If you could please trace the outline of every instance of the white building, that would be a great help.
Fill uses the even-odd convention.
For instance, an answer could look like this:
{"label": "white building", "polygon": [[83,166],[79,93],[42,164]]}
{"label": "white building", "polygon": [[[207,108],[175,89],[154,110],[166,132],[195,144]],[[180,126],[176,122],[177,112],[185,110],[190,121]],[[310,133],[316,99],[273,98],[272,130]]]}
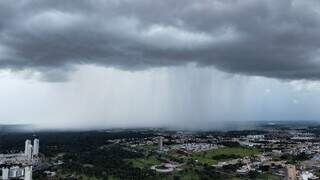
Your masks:
{"label": "white building", "polygon": [[14,167],[16,166],[12,167],[9,169],[9,178],[17,178],[17,172],[19,168],[20,167]]}
{"label": "white building", "polygon": [[0,178],[0,179],[4,180],[15,179],[20,179],[24,177],[25,177],[25,172],[29,173],[28,176],[30,176],[30,172],[32,177],[32,167],[30,166],[26,166],[30,168],[29,169],[23,168],[25,167],[13,166],[13,167],[7,168],[2,168],[2,178]]}
{"label": "white building", "polygon": [[260,140],[260,141],[264,140],[265,136],[263,135],[247,135],[247,139],[252,140]]}
{"label": "white building", "polygon": [[24,168],[19,167],[19,169],[17,169],[17,171],[16,176],[19,177],[23,177],[24,175]]}
{"label": "white building", "polygon": [[163,137],[160,136],[159,139],[158,145],[158,149],[159,151],[163,151]]}
{"label": "white building", "polygon": [[26,156],[27,156],[27,160],[30,161],[32,160],[32,149],[33,149],[31,144],[30,143],[27,147]]}
{"label": "white building", "polygon": [[39,153],[39,139],[34,139],[33,148],[33,155],[37,156]]}
{"label": "white building", "polygon": [[39,152],[39,139],[34,139],[34,142],[32,147],[31,140],[28,140],[28,138],[25,142],[25,151],[24,153],[27,158],[28,161],[32,160],[33,156],[38,156]]}
{"label": "white building", "polygon": [[31,140],[27,139],[25,142],[25,148],[24,152],[26,156],[29,155],[27,154],[29,145],[31,145]]}
{"label": "white building", "polygon": [[39,141],[38,139],[34,139],[34,147],[31,143],[31,140],[26,140],[25,143],[25,147],[24,152],[13,154],[0,154],[0,165],[18,164],[22,164],[22,166],[20,166],[2,167],[0,174],[0,180],[19,179],[32,180],[32,165],[38,163],[39,161],[39,156],[38,158],[39,150]]}
{"label": "white building", "polygon": [[32,180],[32,166],[26,166],[25,169],[24,176],[24,180]]}
{"label": "white building", "polygon": [[301,173],[299,179],[300,180],[311,180],[320,179],[312,173],[308,171],[304,171],[302,172]]}
{"label": "white building", "polygon": [[4,180],[8,180],[9,178],[9,169],[7,168],[2,168],[2,179]]}

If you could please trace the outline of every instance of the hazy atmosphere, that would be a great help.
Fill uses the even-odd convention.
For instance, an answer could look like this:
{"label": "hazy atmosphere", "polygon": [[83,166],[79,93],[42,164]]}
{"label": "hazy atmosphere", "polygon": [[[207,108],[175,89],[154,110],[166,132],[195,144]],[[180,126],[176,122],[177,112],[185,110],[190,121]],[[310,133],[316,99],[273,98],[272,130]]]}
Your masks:
{"label": "hazy atmosphere", "polygon": [[264,1],[250,0],[205,0],[201,1],[183,0],[163,0],[159,1],[139,0],[64,1],[66,0],[18,1],[0,0],[0,124],[33,124],[43,127],[72,128],[121,127],[158,127],[207,128],[228,121],[253,121],[318,120],[320,115],[318,108],[320,104],[320,2],[316,0],[268,0]]}

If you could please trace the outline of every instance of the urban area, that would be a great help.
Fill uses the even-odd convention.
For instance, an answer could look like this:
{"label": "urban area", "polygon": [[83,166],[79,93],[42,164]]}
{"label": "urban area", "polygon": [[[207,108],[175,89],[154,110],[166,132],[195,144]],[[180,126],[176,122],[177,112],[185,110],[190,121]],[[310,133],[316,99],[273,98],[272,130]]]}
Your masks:
{"label": "urban area", "polygon": [[[148,128],[140,129],[114,129],[94,131],[60,132],[14,132],[2,133],[0,151],[1,179],[23,179],[27,180],[34,179],[170,179],[174,180],[181,179],[221,179],[242,180],[246,179],[277,180],[314,180],[320,178],[320,126],[304,125],[295,126],[286,124],[267,123],[256,129],[251,130],[213,131],[181,131],[165,129]],[[39,138],[41,142],[41,148],[39,148]]]}

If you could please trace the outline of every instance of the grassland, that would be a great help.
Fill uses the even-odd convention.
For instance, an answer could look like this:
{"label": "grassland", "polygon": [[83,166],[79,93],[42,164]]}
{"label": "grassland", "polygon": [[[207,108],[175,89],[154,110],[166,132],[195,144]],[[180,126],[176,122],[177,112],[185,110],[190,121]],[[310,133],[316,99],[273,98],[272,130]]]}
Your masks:
{"label": "grassland", "polygon": [[253,177],[249,178],[251,177],[246,176],[242,177],[236,177],[230,179],[232,180],[248,180],[250,178],[250,179],[259,180],[278,180],[282,178],[280,176],[269,173],[259,173],[257,176]]}
{"label": "grassland", "polygon": [[143,147],[149,150],[156,150],[158,146],[154,144],[150,144],[148,145],[144,145]]}
{"label": "grassland", "polygon": [[150,168],[150,166],[155,165],[157,165],[161,163],[155,156],[150,156],[146,158],[140,158],[130,159],[129,158],[128,163],[131,163],[133,167],[144,168]]}
{"label": "grassland", "polygon": [[[224,147],[226,148],[221,148],[219,149],[202,152],[191,154],[192,155],[182,157],[185,161],[190,160],[196,161],[202,164],[207,164],[209,165],[216,164],[220,161],[228,159],[240,158],[242,157],[255,155],[260,153],[259,149],[252,148],[234,147]],[[151,156],[146,158],[142,158],[128,159],[128,163],[132,164],[133,167],[144,168],[148,168],[153,165],[156,165],[161,163],[155,156]]]}
{"label": "grassland", "polygon": [[226,148],[222,148],[214,150],[207,151],[205,152],[195,153],[184,158],[187,160],[192,160],[196,161],[196,160],[200,163],[205,164],[209,164],[209,165],[213,164],[217,164],[219,161],[220,160],[226,160],[224,159],[220,159],[220,157],[242,157],[255,155],[260,153],[260,149],[237,147],[224,147]]}

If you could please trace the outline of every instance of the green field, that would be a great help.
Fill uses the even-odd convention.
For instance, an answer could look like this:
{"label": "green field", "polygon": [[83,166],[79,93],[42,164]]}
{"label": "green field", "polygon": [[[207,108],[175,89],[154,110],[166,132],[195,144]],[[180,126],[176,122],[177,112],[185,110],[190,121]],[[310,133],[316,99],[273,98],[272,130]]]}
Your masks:
{"label": "green field", "polygon": [[157,165],[161,163],[155,156],[151,156],[146,158],[140,158],[130,159],[129,158],[128,163],[132,164],[133,167],[144,168],[150,168],[150,166],[155,165]]}
{"label": "green field", "polygon": [[[234,147],[224,147],[226,148],[222,148],[214,150],[207,151],[205,152],[195,153],[188,156],[184,156],[183,158],[185,161],[190,160],[198,161],[199,163],[211,165],[216,164],[220,161],[224,160],[229,159],[228,156],[230,159],[234,159],[234,157],[242,157],[255,155],[260,153],[259,149],[252,148]],[[153,165],[157,165],[161,163],[155,156],[151,156],[146,158],[142,158],[128,159],[128,163],[132,164],[133,167],[144,168],[148,168]],[[226,159],[223,159],[223,157],[227,157]]]}
{"label": "green field", "polygon": [[280,176],[269,173],[260,173],[255,177],[250,177],[246,176],[242,177],[238,177],[230,178],[233,180],[248,180],[248,178],[258,180],[280,180],[281,178]]}
{"label": "green field", "polygon": [[186,157],[186,160],[199,160],[197,161],[203,164],[210,164],[208,165],[216,164],[219,162],[218,157],[220,157],[227,156],[225,157],[232,156],[230,157],[235,156],[242,157],[255,155],[260,153],[260,150],[258,149],[252,148],[234,147],[224,147],[226,148],[222,148],[214,150],[207,151],[205,152],[195,153],[191,155]]}
{"label": "green field", "polygon": [[[174,173],[166,176],[164,176],[166,177],[162,179],[170,180],[174,180],[174,177],[177,176],[178,176],[180,180],[199,180],[201,179],[199,175],[197,174],[198,173],[191,170],[187,171],[185,171],[177,172],[178,171],[172,172]],[[159,179],[161,179],[160,177]]]}
{"label": "green field", "polygon": [[143,147],[149,150],[156,150],[158,146],[154,144],[149,144],[151,145],[145,145],[141,147]]}

